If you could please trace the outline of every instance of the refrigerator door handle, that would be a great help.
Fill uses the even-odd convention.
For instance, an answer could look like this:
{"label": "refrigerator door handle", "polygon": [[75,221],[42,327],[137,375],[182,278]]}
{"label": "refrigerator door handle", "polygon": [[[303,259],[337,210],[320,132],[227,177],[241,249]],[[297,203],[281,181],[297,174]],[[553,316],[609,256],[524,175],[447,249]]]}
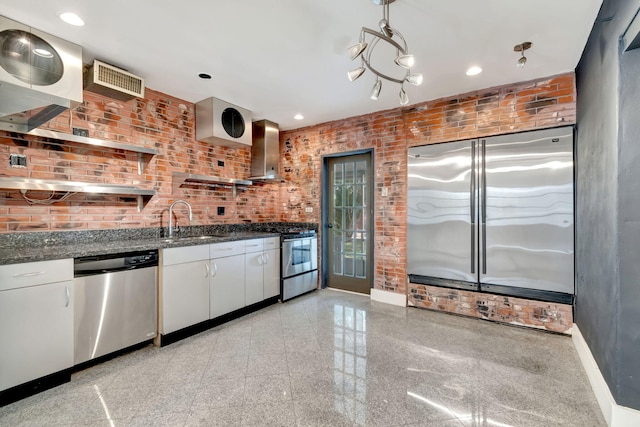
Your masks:
{"label": "refrigerator door handle", "polygon": [[476,246],[475,236],[476,232],[476,147],[477,141],[471,141],[471,166],[470,189],[470,218],[471,240],[471,273],[475,275],[476,254],[475,250]]}
{"label": "refrigerator door handle", "polygon": [[481,154],[482,162],[481,178],[482,182],[482,195],[481,199],[482,203],[481,212],[482,220],[482,274],[487,274],[487,258],[486,251],[487,253],[486,236],[486,227],[487,205],[487,190],[486,167],[486,141],[487,140],[483,139],[481,148],[482,152]]}

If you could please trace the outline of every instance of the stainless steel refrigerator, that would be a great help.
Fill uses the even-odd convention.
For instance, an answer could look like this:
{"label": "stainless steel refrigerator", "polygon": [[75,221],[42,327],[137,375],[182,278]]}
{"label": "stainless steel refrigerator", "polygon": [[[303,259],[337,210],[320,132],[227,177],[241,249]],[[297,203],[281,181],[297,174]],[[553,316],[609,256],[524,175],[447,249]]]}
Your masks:
{"label": "stainless steel refrigerator", "polygon": [[411,282],[483,291],[570,304],[574,293],[574,202],[573,127],[570,126],[494,137],[413,147],[408,151],[408,196],[407,267]]}

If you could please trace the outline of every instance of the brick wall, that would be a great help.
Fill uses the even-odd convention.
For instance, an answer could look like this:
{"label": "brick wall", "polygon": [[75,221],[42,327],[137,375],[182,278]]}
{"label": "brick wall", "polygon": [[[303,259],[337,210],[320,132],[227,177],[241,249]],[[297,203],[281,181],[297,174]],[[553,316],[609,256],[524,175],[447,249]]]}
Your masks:
{"label": "brick wall", "polygon": [[[142,175],[137,174],[136,154],[112,149],[100,149],[67,142],[51,141],[0,132],[0,176],[17,176],[136,185],[159,192],[140,213],[131,197],[78,194],[52,205],[28,205],[18,191],[0,190],[0,233],[23,231],[147,227],[167,226],[167,207],[173,200],[184,198],[194,206],[194,226],[222,223],[286,221],[321,222],[321,156],[373,148],[375,171],[375,265],[374,288],[416,296],[417,287],[406,282],[406,149],[412,146],[551,127],[575,123],[576,115],[575,83],[573,72],[545,79],[493,88],[416,105],[337,121],[281,133],[281,154],[280,173],[288,179],[286,183],[250,187],[234,197],[230,189],[202,189],[182,188],[173,193],[171,173],[181,172],[247,179],[250,175],[250,150],[219,147],[195,141],[193,104],[147,89],[147,98],[120,102],[85,91],[83,106],[59,116],[44,127],[69,133],[73,127],[87,128],[91,136],[160,150],[151,160]],[[8,155],[13,152],[27,154],[30,167],[26,169],[8,169]],[[218,206],[225,206],[225,216],[217,216]],[[181,207],[177,215],[184,222],[186,212]],[[33,193],[32,198],[44,197],[47,193]],[[217,159],[225,162],[224,168],[217,167]],[[483,317],[483,310],[476,310],[477,317]],[[382,196],[385,187],[388,195]]]}
{"label": "brick wall", "polygon": [[[409,304],[441,310],[440,305],[428,303],[430,299],[439,300],[437,287],[429,295],[426,288],[407,283],[406,264],[406,190],[407,147],[572,124],[576,121],[575,81],[572,73],[540,80],[504,86],[424,103],[406,108],[400,108],[281,133],[282,162],[281,166],[288,181],[281,190],[282,209],[280,218],[287,219],[321,222],[320,216],[322,155],[351,152],[362,149],[374,148],[375,184],[374,217],[375,267],[374,288],[399,293],[409,293]],[[567,331],[571,324],[571,306],[565,306],[553,316],[525,316],[525,310],[515,309],[519,314],[508,317],[505,312],[503,320],[554,330]],[[475,304],[475,309],[459,310],[461,314],[487,319],[485,311]],[[527,307],[550,311],[545,303],[519,303],[510,306]],[[449,304],[442,310],[456,312]],[[305,207],[313,207],[313,213],[305,213]],[[388,196],[382,196],[384,187]],[[497,314],[491,319],[500,320]]]}
{"label": "brick wall", "polygon": [[[0,176],[10,176],[130,185],[157,190],[158,195],[152,198],[142,212],[138,212],[134,198],[125,196],[75,194],[64,201],[48,205],[28,205],[18,191],[0,190],[0,232],[43,231],[167,226],[168,208],[172,201],[182,198],[192,203],[194,215],[192,225],[203,225],[249,221],[260,222],[277,221],[279,217],[279,190],[277,186],[251,186],[234,197],[231,189],[180,188],[174,192],[172,188],[172,172],[180,172],[236,178],[248,178],[250,174],[250,148],[234,149],[206,144],[194,140],[194,108],[193,104],[147,89],[146,98],[122,102],[84,91],[84,103],[73,111],[62,114],[42,127],[70,134],[74,127],[88,129],[90,137],[110,140],[140,147],[155,148],[160,152],[149,160],[142,175],[138,174],[137,153],[116,149],[100,148],[75,143],[0,132]],[[8,168],[9,153],[27,154],[28,165],[26,169]],[[186,220],[186,208],[180,205],[176,216],[183,225]],[[49,192],[28,192],[28,196],[35,199],[48,197]],[[221,206],[225,207],[225,216],[218,216],[216,209]],[[224,167],[218,167],[218,160],[224,161]]]}

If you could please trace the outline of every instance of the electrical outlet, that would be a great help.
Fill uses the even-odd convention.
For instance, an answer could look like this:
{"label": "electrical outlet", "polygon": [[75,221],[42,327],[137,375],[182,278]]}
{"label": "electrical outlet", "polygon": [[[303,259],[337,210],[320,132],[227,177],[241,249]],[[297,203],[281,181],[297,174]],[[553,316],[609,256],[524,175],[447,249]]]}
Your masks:
{"label": "electrical outlet", "polygon": [[11,153],[9,159],[9,166],[15,168],[26,168],[27,166],[27,159],[26,155],[21,154],[17,154]]}
{"label": "electrical outlet", "polygon": [[224,167],[225,163],[224,161],[220,160],[217,161],[217,166],[220,167]]}
{"label": "electrical outlet", "polygon": [[85,137],[88,137],[88,130],[86,129],[73,127],[73,135]]}
{"label": "electrical outlet", "polygon": [[388,187],[382,187],[381,192],[381,196],[383,197],[387,197],[388,195]]}
{"label": "electrical outlet", "polygon": [[305,212],[308,213],[312,213],[313,211],[313,207],[309,206],[305,208]]}
{"label": "electrical outlet", "polygon": [[224,216],[225,211],[225,207],[219,207],[218,206],[217,211],[218,216]]}

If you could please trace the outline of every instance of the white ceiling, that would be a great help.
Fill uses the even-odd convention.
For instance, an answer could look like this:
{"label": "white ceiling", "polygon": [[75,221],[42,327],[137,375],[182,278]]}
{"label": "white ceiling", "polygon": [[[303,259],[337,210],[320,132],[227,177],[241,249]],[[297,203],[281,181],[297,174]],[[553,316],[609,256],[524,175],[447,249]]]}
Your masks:
{"label": "white ceiling", "polygon": [[[0,14],[81,45],[85,63],[99,59],[125,69],[145,79],[145,87],[192,102],[213,96],[252,111],[254,120],[267,119],[277,122],[285,130],[397,107],[399,85],[384,82],[380,98],[375,102],[368,98],[375,79],[369,71],[353,83],[347,80],[347,71],[358,66],[345,55],[345,48],[357,42],[361,26],[377,29],[383,8],[368,0],[120,0],[98,1],[76,0],[3,0]],[[602,0],[398,0],[390,5],[390,24],[402,33],[417,61],[414,71],[424,73],[425,80],[421,87],[405,86],[411,104],[495,86],[545,77],[575,70]],[[534,45],[526,54],[528,61],[523,70],[515,66],[520,54],[513,51],[514,45],[530,40]],[[58,13],[74,11],[87,23],[84,27],[73,27],[58,20]],[[485,71],[476,77],[465,76],[465,70],[472,65],[480,65]],[[203,72],[211,74],[212,80],[202,80],[196,76]],[[306,118],[298,122],[292,118],[298,112]]]}

